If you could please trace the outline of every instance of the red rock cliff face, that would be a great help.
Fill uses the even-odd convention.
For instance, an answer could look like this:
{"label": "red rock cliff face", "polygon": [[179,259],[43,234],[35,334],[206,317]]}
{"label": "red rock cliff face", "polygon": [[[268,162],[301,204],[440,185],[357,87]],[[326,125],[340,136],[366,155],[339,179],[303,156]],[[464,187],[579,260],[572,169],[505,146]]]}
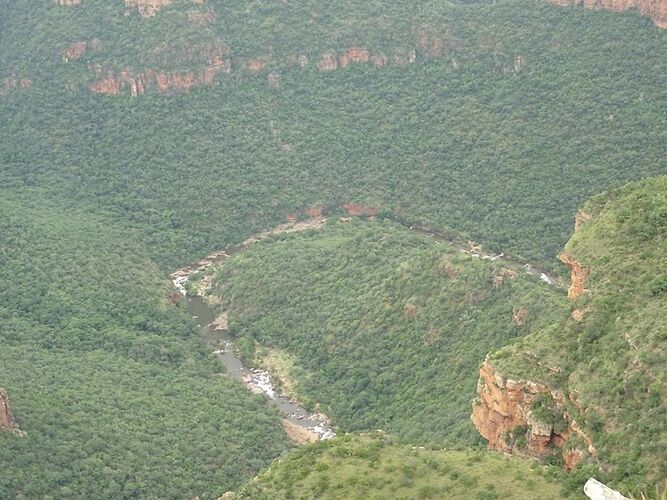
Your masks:
{"label": "red rock cliff face", "polygon": [[559,254],[559,258],[571,271],[571,284],[568,290],[568,299],[575,299],[586,292],[585,284],[589,274],[589,270],[585,268],[575,260],[573,256],[568,253]]}
{"label": "red rock cliff face", "polygon": [[125,6],[128,8],[137,8],[139,12],[142,17],[152,17],[163,7],[170,4],[172,0],[125,0]]}
{"label": "red rock cliff face", "polygon": [[[511,380],[498,373],[487,359],[482,365],[477,389],[478,397],[473,405],[472,422],[483,437],[488,440],[490,448],[500,451],[518,453],[541,458],[551,455],[556,450],[561,449],[566,470],[572,470],[585,456],[584,451],[568,446],[568,439],[572,436],[576,436],[586,444],[588,453],[595,457],[597,452],[590,438],[568,414],[564,407],[564,394],[560,391],[551,389],[545,385],[526,380]],[[563,414],[563,429],[555,429],[551,424],[540,421],[534,414],[533,404],[539,395],[545,396],[553,401],[557,411]]]}
{"label": "red rock cliff face", "polygon": [[496,372],[487,359],[481,367],[477,391],[478,399],[473,406],[472,421],[482,436],[489,441],[489,447],[501,451],[512,452],[516,442],[522,438],[525,439],[524,451],[533,456],[544,457],[550,454],[553,447],[562,447],[568,439],[568,431],[557,433],[551,425],[538,420],[533,416],[532,406],[538,394],[550,395],[557,404],[562,404],[563,396],[559,391],[552,391],[544,385],[524,380],[515,381],[504,377]]}
{"label": "red rock cliff face", "polygon": [[147,89],[153,87],[165,94],[180,92],[186,93],[195,87],[212,85],[215,77],[218,73],[229,73],[231,69],[231,61],[223,59],[221,55],[216,55],[209,62],[208,66],[199,71],[176,73],[167,73],[149,70],[138,73],[125,69],[118,72],[109,71],[106,75],[93,82],[89,87],[95,93],[106,95],[117,95],[124,89],[128,89],[132,96],[143,95]]}
{"label": "red rock cliff face", "polygon": [[4,389],[0,388],[0,430],[2,431],[19,432],[19,428],[14,419],[10,409],[7,395]]}
{"label": "red rock cliff face", "polygon": [[667,28],[667,0],[549,0],[553,3],[564,6],[575,5],[582,5],[587,8],[596,9],[606,9],[616,11],[622,11],[632,9],[636,9],[641,13],[651,18],[656,25],[661,28]]}

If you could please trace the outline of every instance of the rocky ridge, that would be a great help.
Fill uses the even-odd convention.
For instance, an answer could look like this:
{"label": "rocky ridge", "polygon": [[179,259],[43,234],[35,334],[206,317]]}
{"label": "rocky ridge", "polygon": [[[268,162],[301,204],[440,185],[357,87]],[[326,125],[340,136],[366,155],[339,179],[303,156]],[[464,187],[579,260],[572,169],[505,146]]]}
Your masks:
{"label": "rocky ridge", "polygon": [[[581,410],[575,390],[566,395],[560,390],[539,382],[523,379],[514,380],[507,377],[495,367],[487,357],[480,369],[480,376],[471,419],[478,431],[489,443],[490,448],[504,452],[524,454],[542,459],[560,450],[566,470],[571,470],[588,455],[596,457],[597,451],[591,439],[571,416],[567,406]],[[568,292],[568,299],[573,300],[586,292],[585,286],[590,271],[576,260],[570,251],[566,250],[558,257],[571,271],[571,282]],[[575,233],[592,219],[590,214],[579,210],[575,219]],[[550,366],[533,356],[530,363],[538,366],[546,372],[557,374],[562,370],[557,366]],[[580,322],[583,312],[575,308],[572,318]]]}
{"label": "rocky ridge", "polygon": [[[207,66],[199,70],[180,72],[167,72],[149,69],[138,72],[127,68],[119,70],[105,69],[100,66],[91,66],[98,78],[89,85],[89,89],[96,93],[106,95],[116,95],[125,90],[133,96],[141,95],[151,88],[157,89],[160,93],[189,92],[192,88],[212,85],[217,75],[234,73],[251,75],[263,73],[270,66],[275,69],[276,63],[268,57],[244,58],[233,58],[224,50],[210,58]],[[320,55],[316,63],[311,63],[311,58],[304,54],[296,54],[287,58],[284,64],[277,63],[277,67],[287,69],[295,67],[304,69],[312,65],[319,71],[328,72],[346,68],[352,64],[369,65],[376,70],[388,65],[402,66],[415,63],[418,53],[417,49],[401,51],[388,55],[381,51],[373,53],[364,48],[353,47],[340,52],[330,51]],[[78,59],[86,52],[86,47],[80,41],[69,47],[62,58],[67,62]],[[272,89],[280,86],[280,74],[274,72],[267,74],[267,83]]]}

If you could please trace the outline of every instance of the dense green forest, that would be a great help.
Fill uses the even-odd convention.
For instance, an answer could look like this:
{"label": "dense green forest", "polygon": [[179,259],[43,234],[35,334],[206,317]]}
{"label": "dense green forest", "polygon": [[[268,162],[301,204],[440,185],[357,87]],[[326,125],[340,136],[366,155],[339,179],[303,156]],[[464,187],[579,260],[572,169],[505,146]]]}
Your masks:
{"label": "dense green forest", "polygon": [[[667,374],[665,370],[667,329],[667,176],[642,181],[594,198],[582,207],[586,222],[574,235],[565,249],[590,273],[586,283],[587,292],[577,298],[571,307],[582,314],[580,322],[571,318],[548,329],[521,339],[513,346],[502,350],[492,356],[493,364],[507,376],[545,382],[562,389],[572,396],[565,409],[584,426],[593,438],[605,478],[637,497],[644,491],[653,492],[652,483],[664,488],[667,475],[667,449],[664,442],[667,425]],[[544,366],[557,366],[559,371],[546,370]]]}
{"label": "dense green forest", "polygon": [[302,372],[296,374],[296,389],[305,401],[319,402],[342,430],[382,429],[409,443],[437,445],[447,442],[480,441],[470,422],[470,401],[474,397],[478,366],[486,353],[557,320],[566,313],[564,292],[549,286],[519,268],[515,270],[504,261],[492,262],[480,260],[388,221],[375,222],[356,219],[349,222],[329,222],[325,229],[267,239],[230,258],[215,275],[212,293],[223,298],[219,308],[230,313],[230,330],[237,336],[246,356],[253,358],[253,342],[291,352]]}
{"label": "dense green forest", "polygon": [[[174,0],[151,15],[120,0],[86,0],[71,7],[52,1],[0,0],[0,384],[6,388],[25,438],[0,432],[0,497],[212,497],[240,485],[289,448],[276,411],[221,374],[221,368],[199,342],[197,329],[167,279],[171,270],[317,206],[332,214],[349,202],[380,210],[382,215],[430,227],[563,272],[555,257],[570,236],[575,208],[592,195],[629,181],[667,172],[667,34],[637,14],[568,9],[530,0],[439,2],[366,2]],[[258,246],[233,262],[245,271],[228,279],[238,294],[227,298],[239,313],[234,328],[240,335],[284,347],[304,364],[303,395],[327,405],[340,425],[354,430],[380,425],[407,442],[441,444],[447,440],[476,441],[466,416],[478,365],[484,354],[536,329],[544,331],[562,309],[562,296],[524,275],[493,288],[497,265],[475,261],[385,222],[357,222],[330,227],[321,235],[282,237]],[[356,47],[375,59],[321,72],[318,64]],[[300,317],[299,285],[332,299],[318,310],[317,296],[306,297],[313,317]],[[280,318],[312,325],[312,331],[296,328],[279,338]],[[268,288],[253,295],[246,271],[254,270]],[[99,95],[100,82],[119,85],[117,95]],[[529,313],[522,327],[513,323],[512,314],[525,308]],[[304,352],[297,339],[332,350]],[[325,281],[326,290],[303,272],[306,268]],[[330,343],[333,333],[345,331],[344,344]],[[146,87],[144,95],[130,96],[138,80]],[[367,284],[346,272],[346,266],[368,277]],[[332,380],[347,366],[357,371]],[[321,368],[318,359],[340,355]],[[295,274],[287,277],[279,255]],[[663,289],[659,276],[650,290]],[[634,478],[650,467],[642,462]]]}
{"label": "dense green forest", "polygon": [[125,233],[121,233],[93,215],[43,202],[35,191],[34,202],[23,203],[6,194],[0,200],[0,263],[3,278],[0,293],[0,379],[10,394],[13,411],[26,437],[0,432],[0,498],[188,497],[216,498],[227,489],[240,485],[288,447],[277,413],[238,384],[221,377],[218,363],[205,351],[187,314],[166,300],[173,292],[148,256],[145,248]]}
{"label": "dense green forest", "polygon": [[[296,5],[257,1],[248,11],[234,3],[206,2],[218,15],[205,29],[184,23],[179,1],[150,18],[123,14],[121,2],[91,2],[68,8],[49,3],[41,11],[28,2],[16,2],[8,11],[0,59],[9,79],[33,78],[31,89],[11,89],[1,98],[2,134],[0,186],[39,186],[50,198],[76,200],[76,204],[115,217],[124,228],[139,230],[159,263],[180,264],[213,248],[230,243],[316,203],[332,208],[352,201],[393,211],[409,220],[466,235],[488,247],[555,265],[554,257],[570,235],[572,213],[582,201],[612,185],[665,171],[666,34],[638,15],[599,13],[526,2],[457,6],[434,1],[422,10],[398,1],[387,10],[376,1],[357,5],[353,11],[346,2],[331,2],[319,29],[310,30],[294,10],[313,11],[314,3]],[[198,39],[214,44],[222,38],[229,47],[232,62],[236,54],[261,56],[275,49],[275,64],[283,64],[285,54],[308,53],[310,64],[304,68],[276,68],[282,82],[277,90],[266,85],[268,67],[259,74],[217,74],[216,84],[167,97],[153,91],[132,100],[127,90],[115,98],[94,95],[72,71],[90,72],[94,65],[171,70],[185,58],[168,57],[170,64],[140,60],[175,44],[188,45],[196,55]],[[331,72],[319,72],[314,65],[322,51],[359,46],[391,53],[382,40],[417,50],[414,64],[389,64],[379,69],[361,63]],[[98,38],[100,47],[67,64],[61,56],[68,43]],[[344,31],[331,30],[338,23],[348,26]],[[60,40],[43,46],[45,36]],[[437,55],[428,56],[434,43]]]}
{"label": "dense green forest", "polygon": [[546,499],[577,498],[571,489],[571,484],[577,484],[583,478],[566,478],[550,469],[517,458],[469,450],[429,450],[395,445],[384,433],[370,436],[347,435],[337,439],[294,451],[243,488],[235,498],[278,499],[297,499],[320,498],[332,499],[365,498],[374,499],[393,498],[408,499],[463,498],[486,500],[507,498],[518,499],[532,499],[537,497]]}

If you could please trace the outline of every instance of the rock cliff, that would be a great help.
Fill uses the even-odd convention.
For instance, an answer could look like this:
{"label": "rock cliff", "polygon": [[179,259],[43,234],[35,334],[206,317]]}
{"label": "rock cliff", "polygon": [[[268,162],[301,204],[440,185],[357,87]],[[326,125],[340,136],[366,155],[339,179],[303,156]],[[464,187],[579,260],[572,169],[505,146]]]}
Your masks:
{"label": "rock cliff", "polygon": [[473,407],[472,420],[481,435],[488,440],[490,448],[511,453],[515,447],[524,449],[530,455],[544,457],[550,454],[553,447],[562,447],[568,439],[568,429],[556,430],[552,424],[540,421],[534,414],[533,405],[539,395],[545,395],[553,399],[557,407],[563,406],[563,394],[559,391],[550,390],[546,385],[524,380],[510,380],[498,373],[487,359],[481,367],[477,391],[478,398]]}
{"label": "rock cliff", "polygon": [[586,453],[595,456],[597,452],[590,438],[570,416],[564,405],[565,401],[562,391],[528,380],[513,380],[505,377],[497,371],[488,359],[482,364],[477,390],[478,396],[473,405],[472,420],[479,433],[489,442],[489,447],[499,451],[522,454],[540,458],[544,458],[555,453],[561,453],[566,470],[572,470],[585,456],[585,451],[569,445],[568,441],[574,436],[587,445]]}
{"label": "rock cliff", "polygon": [[[137,73],[124,69],[118,72],[110,71],[93,82],[89,87],[95,93],[106,95],[117,95],[124,89],[129,89],[131,95],[135,96],[144,94],[151,87],[155,88],[162,93],[186,92],[195,87],[213,85],[214,77],[219,73],[229,73],[231,69],[231,63],[220,56],[214,56],[206,67],[199,71],[181,72],[168,73],[149,70]],[[102,68],[96,68],[98,73],[103,73]]]}
{"label": "rock cliff", "polygon": [[6,431],[20,433],[18,426],[15,421],[10,409],[9,404],[7,393],[4,389],[0,388],[0,431]]}
{"label": "rock cliff", "polygon": [[125,6],[128,8],[137,8],[139,12],[142,17],[150,17],[154,16],[161,8],[170,4],[172,0],[124,0]]}
{"label": "rock cliff", "polygon": [[[571,416],[567,406],[578,412],[582,409],[575,391],[567,394],[543,383],[525,379],[513,380],[497,369],[488,356],[481,367],[477,390],[477,398],[473,406],[472,421],[479,432],[489,443],[489,447],[501,451],[519,453],[541,458],[560,452],[566,469],[571,470],[589,454],[595,456],[597,452],[590,438]],[[585,286],[590,271],[578,262],[568,248],[558,258],[570,268],[572,275],[567,297],[572,300],[586,292]],[[530,352],[530,359],[526,359],[526,363],[533,365],[541,372],[552,375],[560,373],[561,367],[551,365]],[[592,220],[592,215],[579,210],[575,219],[575,234]],[[571,315],[575,321],[581,321],[584,313],[576,308]],[[514,310],[515,324],[521,320],[520,310]]]}
{"label": "rock cliff", "polygon": [[586,292],[585,284],[589,274],[589,270],[576,261],[570,253],[565,252],[558,257],[571,271],[571,284],[568,290],[568,298],[572,300],[575,299]]}
{"label": "rock cliff", "polygon": [[606,9],[616,11],[622,11],[631,9],[635,9],[652,19],[656,26],[662,28],[667,28],[667,0],[551,0],[551,2],[561,6],[582,5],[586,8],[595,9]]}

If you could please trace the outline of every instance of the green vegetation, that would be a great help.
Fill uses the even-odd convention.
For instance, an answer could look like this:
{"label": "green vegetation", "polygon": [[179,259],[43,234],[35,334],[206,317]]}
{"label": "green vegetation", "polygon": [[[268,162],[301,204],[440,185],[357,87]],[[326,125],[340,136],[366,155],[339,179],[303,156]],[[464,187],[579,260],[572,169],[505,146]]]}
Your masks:
{"label": "green vegetation", "polygon": [[[554,269],[559,266],[553,257],[569,237],[574,209],[591,195],[632,180],[667,173],[666,33],[638,14],[565,9],[534,0],[419,2],[372,0],[357,2],[204,0],[175,0],[148,19],[119,0],[85,0],[78,6],[61,6],[52,1],[17,0],[3,3],[0,30],[0,382],[8,390],[18,422],[29,436],[0,435],[0,497],[211,497],[240,484],[288,447],[275,412],[221,375],[183,307],[170,302],[169,271],[318,205],[333,214],[350,202],[381,209],[382,213],[459,236]],[[639,273],[643,284],[637,300],[624,305],[620,296],[589,304],[598,310],[579,336],[559,337],[560,296],[524,276],[496,288],[491,283],[499,265],[477,262],[385,223],[330,227],[321,235],[281,238],[262,244],[233,261],[243,273],[229,280],[243,351],[252,357],[255,338],[285,348],[309,375],[298,388],[311,400],[327,404],[341,426],[355,430],[381,426],[416,444],[477,439],[466,419],[478,362],[487,353],[535,329],[554,332],[554,351],[581,336],[583,352],[594,355],[614,314],[627,318],[632,340],[642,346],[639,364],[655,371],[665,347],[658,313],[666,295],[664,265]],[[629,456],[617,455],[615,443],[601,446],[617,469],[637,479],[654,465],[658,417],[640,416],[630,402],[663,405],[662,378],[647,384],[632,378],[617,380],[615,400],[634,387],[644,388],[618,407],[628,412],[616,421],[642,423]],[[231,64],[230,73],[218,72],[214,84],[161,95],[153,82],[142,97],[130,98],[129,84],[115,97],[96,95],[88,87],[99,78],[157,72],[200,77],[218,56]],[[320,72],[315,66],[325,52],[341,53],[354,46],[388,57],[384,68],[355,63],[332,72]],[[630,234],[642,256],[656,223],[650,217]],[[267,67],[254,74],[246,67],[249,57],[265,60]],[[585,420],[600,431],[610,419],[589,413]],[[68,47],[85,41],[86,53],[64,57]],[[511,317],[525,308],[530,313],[521,327]],[[576,383],[597,392],[598,376]],[[649,313],[634,316],[623,308],[635,305]],[[266,289],[252,289],[250,270]],[[614,350],[596,357],[606,367]],[[636,460],[638,442],[651,449]],[[301,54],[309,61],[304,68],[292,63]],[[278,85],[266,84],[270,72]],[[639,325],[652,332],[642,338]]]}
{"label": "green vegetation", "polygon": [[307,375],[295,373],[297,388],[305,402],[319,402],[342,430],[383,429],[412,444],[440,444],[444,441],[480,440],[469,421],[470,401],[474,396],[479,364],[487,353],[565,315],[565,295],[518,269],[514,272],[504,261],[489,262],[476,259],[447,244],[441,244],[387,221],[365,221],[357,218],[348,223],[330,222],[322,230],[276,237],[259,243],[230,258],[215,276],[213,293],[222,297],[221,310],[230,311],[230,327],[250,357],[255,342],[288,351]]}
{"label": "green vegetation", "polygon": [[202,349],[196,329],[183,311],[166,301],[171,290],[139,244],[95,217],[72,209],[67,215],[38,199],[26,205],[6,195],[0,201],[0,264],[3,276],[0,298],[0,377],[10,396],[13,411],[27,438],[0,432],[0,498],[70,498],[187,497],[216,498],[227,489],[236,487],[288,447],[277,413],[236,383],[220,377],[218,363]]}
{"label": "green vegetation", "polygon": [[[152,18],[141,19],[134,8],[126,18],[121,1],[87,1],[77,7],[60,7],[49,1],[40,9],[24,0],[5,10],[0,65],[8,78],[33,78],[33,88],[8,90],[1,100],[0,186],[38,186],[53,200],[71,199],[93,211],[113,216],[121,226],[140,233],[158,263],[179,264],[267,227],[315,203],[334,208],[351,201],[388,209],[411,221],[462,234],[489,247],[555,266],[554,257],[570,235],[572,214],[582,201],[614,184],[667,172],[664,76],[667,72],[666,34],[641,16],[566,9],[531,0],[461,5],[433,1],[416,8],[409,2],[363,2],[351,9],[349,2],[330,2],[324,10],[320,2],[207,2],[200,8],[189,2],[175,2]],[[269,57],[273,65],[256,76],[240,71],[218,75],[216,85],[165,98],[154,91],[133,100],[126,93],[113,99],[94,95],[83,85],[97,76],[93,68],[140,71],[149,68],[165,71],[197,70],[208,51],[222,40],[230,49],[228,57],[238,69],[238,57]],[[327,73],[314,68],[321,54],[329,49],[340,52],[354,45],[391,54],[402,47],[417,50],[417,61],[410,65],[389,64],[380,70],[362,64]],[[98,47],[75,61],[63,62],[62,51],[73,41],[99,39]],[[187,10],[213,9],[216,20],[204,26],[187,23]],[[310,63],[305,69],[284,67],[287,55],[307,53]],[[269,89],[265,80],[270,70],[281,75],[280,89]],[[429,55],[435,43],[437,57]]]}
{"label": "green vegetation", "polygon": [[399,499],[458,498],[485,500],[510,498],[517,499],[530,499],[535,498],[554,499],[567,498],[569,494],[563,491],[553,477],[553,471],[542,467],[535,467],[523,459],[478,451],[428,450],[395,445],[385,434],[372,436],[348,435],[295,450],[273,465],[238,493],[238,498],[269,499],[300,499],[315,498],[330,499],[367,498],[372,499],[395,498]]}
{"label": "green vegetation", "polygon": [[[576,299],[572,306],[584,313],[581,322],[570,319],[547,330],[521,339],[514,345],[495,354],[492,362],[505,375],[547,382],[572,394],[577,404],[569,404],[569,411],[592,437],[605,478],[620,489],[638,496],[667,477],[667,448],[664,441],[667,424],[667,374],[664,369],[667,359],[665,349],[667,338],[667,298],[660,290],[661,279],[667,266],[667,176],[641,181],[596,197],[582,207],[582,212],[592,217],[573,236],[565,250],[591,273],[585,285],[589,292]],[[562,371],[556,375],[540,366],[559,366]],[[530,361],[540,360],[540,365]]]}

